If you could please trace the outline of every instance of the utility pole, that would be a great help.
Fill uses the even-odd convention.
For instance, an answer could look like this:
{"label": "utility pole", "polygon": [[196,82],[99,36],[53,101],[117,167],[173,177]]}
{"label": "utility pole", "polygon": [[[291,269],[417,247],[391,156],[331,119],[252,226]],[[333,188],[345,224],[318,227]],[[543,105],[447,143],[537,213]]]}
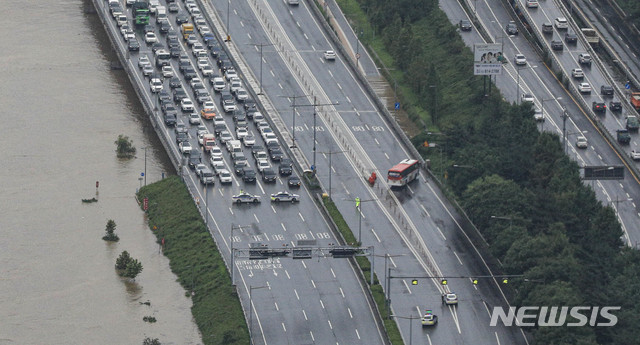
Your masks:
{"label": "utility pole", "polygon": [[263,47],[268,46],[272,46],[275,44],[265,43],[261,43],[257,44],[250,44],[256,47],[259,47],[260,57],[260,67],[259,78],[260,90],[258,94],[259,95],[263,95],[263,81],[262,83],[263,77],[262,79],[263,73]]}
{"label": "utility pole", "polygon": [[317,170],[316,159],[316,150],[317,152],[316,145],[317,117],[317,113],[316,108],[320,106],[332,106],[339,105],[339,102],[331,103],[317,103],[317,98],[318,97],[314,96],[313,104],[307,105],[297,105],[297,107],[313,106],[313,161],[312,165],[313,169],[312,168],[314,176]]}
{"label": "utility pole", "polygon": [[566,108],[563,104],[563,116],[562,114],[563,122],[563,126],[562,130],[563,134],[563,144],[565,155],[567,152],[567,147],[566,143],[567,139],[566,126],[567,115]]}
{"label": "utility pole", "polygon": [[[331,196],[332,184],[331,185],[332,178],[331,180],[332,172],[332,154],[343,153],[347,151],[330,151],[328,152],[320,152],[320,153],[329,155],[329,190],[328,197],[329,195],[329,200],[331,200]],[[314,174],[316,169],[314,167]]]}
{"label": "utility pole", "polygon": [[230,266],[231,274],[231,281],[233,286],[235,286],[234,276],[235,266],[235,258],[233,244],[234,242],[233,233],[235,229],[241,230],[246,228],[250,228],[250,226],[246,226],[234,225],[232,223],[231,228],[231,236],[230,240],[231,242],[230,246],[231,254],[231,268]]}
{"label": "utility pole", "polygon": [[292,112],[293,117],[292,138],[292,144],[289,148],[295,148],[297,147],[295,141],[295,134],[296,130],[295,127],[295,123],[296,107],[300,107],[300,105],[296,105],[296,99],[298,98],[309,97],[309,95],[298,95],[294,96],[282,96],[280,97],[285,97],[291,99],[292,99],[292,104],[293,114]]}

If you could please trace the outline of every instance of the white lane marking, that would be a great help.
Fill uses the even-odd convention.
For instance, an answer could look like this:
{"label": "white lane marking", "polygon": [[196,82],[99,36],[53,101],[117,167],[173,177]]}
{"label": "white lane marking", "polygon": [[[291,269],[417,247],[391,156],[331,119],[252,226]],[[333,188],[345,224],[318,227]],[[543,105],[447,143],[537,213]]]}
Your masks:
{"label": "white lane marking", "polygon": [[429,213],[426,209],[422,204],[419,204],[420,208],[421,207],[428,217],[430,217],[430,214]]}
{"label": "white lane marking", "polygon": [[342,86],[338,83],[336,83],[339,89],[342,90]]}
{"label": "white lane marking", "polygon": [[307,268],[307,267],[304,261],[301,261],[302,264],[305,269]]}
{"label": "white lane marking", "polygon": [[336,173],[336,171],[334,167],[332,165],[331,169],[333,173]]}
{"label": "white lane marking", "polygon": [[299,211],[299,215],[302,221],[304,222],[305,220],[301,213]]}
{"label": "white lane marking", "polygon": [[357,329],[355,329],[356,334],[358,338],[358,339],[362,339],[361,338]]}
{"label": "white lane marking", "polygon": [[332,325],[330,320],[327,320],[329,325],[330,329],[333,329]]}
{"label": "white lane marking", "polygon": [[286,328],[284,323],[282,323],[282,325],[284,332],[286,332]]}
{"label": "white lane marking", "polygon": [[[244,27],[244,25],[243,21],[240,21],[241,26]],[[257,48],[257,47],[256,46],[256,48]]]}
{"label": "white lane marking", "polygon": [[258,185],[263,195],[266,194],[263,188],[261,183],[258,181],[257,180],[257,185]]}
{"label": "white lane marking", "polygon": [[234,214],[231,207],[229,207],[229,210],[232,215]]}
{"label": "white lane marking", "polygon": [[278,312],[279,311],[279,307],[277,303],[278,302],[274,302],[275,308]]}
{"label": "white lane marking", "polygon": [[276,210],[272,204],[271,207],[274,213],[277,213]]}
{"label": "white lane marking", "polygon": [[350,193],[348,189],[346,187],[342,181],[341,183],[346,193],[350,195]]}
{"label": "white lane marking", "polygon": [[334,278],[336,278],[335,272],[334,272],[332,268],[330,268],[330,270]]}
{"label": "white lane marking", "polygon": [[409,293],[410,294],[412,294],[412,290],[411,292],[409,285],[407,284],[405,280],[402,280],[402,281],[405,286],[405,287]]}
{"label": "white lane marking", "polygon": [[305,310],[304,309],[302,310],[305,320],[309,321],[308,320]]}
{"label": "white lane marking", "polygon": [[296,289],[294,289],[294,293],[295,293],[297,299],[300,300],[299,296]]}
{"label": "white lane marking", "polygon": [[496,340],[497,340],[497,344],[500,345],[501,344],[498,336],[497,332],[495,332]]}
{"label": "white lane marking", "polygon": [[390,158],[386,152],[384,154],[388,161]]}
{"label": "white lane marking", "polygon": [[412,188],[408,185],[407,186],[407,187],[411,194],[415,194],[415,193]]}
{"label": "white lane marking", "polygon": [[303,33],[303,34],[306,40],[307,39],[308,40],[309,39],[306,33]]}
{"label": "white lane marking", "polygon": [[315,240],[316,239],[312,231],[309,231],[310,234],[313,240],[314,239]]}
{"label": "white lane marking", "polygon": [[324,310],[325,308],[324,304],[322,300],[319,300],[321,305]]}
{"label": "white lane marking", "polygon": [[345,295],[342,288],[340,286],[339,288],[340,292],[343,298],[345,298]]}
{"label": "white lane marking", "polygon": [[297,20],[296,23],[299,28],[300,26],[300,24]]}
{"label": "white lane marking", "polygon": [[289,274],[287,270],[285,270],[285,273],[289,280],[290,279],[291,279]]}
{"label": "white lane marking", "polygon": [[462,266],[463,264],[458,255],[454,250],[453,252],[454,254],[457,259]]}
{"label": "white lane marking", "polygon": [[275,78],[275,75],[273,71],[274,70],[269,69],[271,70],[269,70],[273,78],[274,76]]}
{"label": "white lane marking", "polygon": [[256,215],[257,214],[254,214],[254,218],[255,218],[257,223],[261,223],[260,222],[258,218]]}
{"label": "white lane marking", "polygon": [[281,225],[284,231],[286,232],[287,230],[284,224],[282,222]]}
{"label": "white lane marking", "polygon": [[376,233],[373,228],[371,230],[373,234],[379,243],[381,243],[381,241],[377,234]]}
{"label": "white lane marking", "polygon": [[347,96],[346,97],[347,101],[350,103],[352,103],[351,99]]}
{"label": "white lane marking", "polygon": [[431,340],[429,334],[427,334],[427,338],[429,343],[429,345],[433,345]]}
{"label": "white lane marking", "polygon": [[392,257],[389,257],[389,259],[391,263],[394,267],[395,268],[397,268],[397,264],[396,266],[395,262]]}
{"label": "white lane marking", "polygon": [[238,15],[238,13],[235,8],[233,11],[235,15]]}
{"label": "white lane marking", "polygon": [[316,50],[314,46],[315,45],[311,45],[312,50],[315,51]]}
{"label": "white lane marking", "polygon": [[317,288],[314,281],[312,280],[311,279],[312,286],[315,288]]}
{"label": "white lane marking", "polygon": [[350,316],[350,318],[353,318],[353,315],[349,307],[348,309],[347,307],[348,311],[348,312]]}
{"label": "white lane marking", "polygon": [[329,70],[328,73],[332,76],[330,77],[334,77],[332,72]]}
{"label": "white lane marking", "polygon": [[379,146],[380,144],[377,139],[378,138],[374,138],[374,140]]}
{"label": "white lane marking", "polygon": [[312,331],[308,331],[310,332],[310,335],[313,341],[315,342],[315,339],[313,334]]}
{"label": "white lane marking", "polygon": [[251,41],[252,38],[250,34],[248,32],[247,34],[248,37]]}
{"label": "white lane marking", "polygon": [[283,87],[279,82],[278,85],[282,90],[283,88]]}
{"label": "white lane marking", "polygon": [[443,238],[445,241],[446,239],[446,237],[445,236],[439,227],[436,227],[436,228],[440,234]]}
{"label": "white lane marking", "polygon": [[490,311],[486,302],[484,301],[483,300],[483,304],[490,318],[492,315]]}

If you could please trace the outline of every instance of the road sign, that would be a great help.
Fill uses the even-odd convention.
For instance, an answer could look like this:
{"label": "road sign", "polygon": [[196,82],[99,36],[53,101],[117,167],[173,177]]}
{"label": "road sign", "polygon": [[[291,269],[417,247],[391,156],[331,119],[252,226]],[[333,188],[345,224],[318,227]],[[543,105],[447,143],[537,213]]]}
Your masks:
{"label": "road sign", "polygon": [[630,89],[630,83],[628,80],[625,85],[626,90],[627,89]]}
{"label": "road sign", "polygon": [[620,180],[624,179],[624,166],[586,166],[582,168],[584,170],[582,178],[585,180]]}
{"label": "road sign", "polygon": [[400,108],[400,103],[398,102],[396,102],[394,106],[396,110],[399,110]]}
{"label": "road sign", "polygon": [[141,177],[144,177],[144,172],[141,172]]}
{"label": "road sign", "polygon": [[144,198],[143,201],[143,208],[146,212],[148,209],[148,198]]}

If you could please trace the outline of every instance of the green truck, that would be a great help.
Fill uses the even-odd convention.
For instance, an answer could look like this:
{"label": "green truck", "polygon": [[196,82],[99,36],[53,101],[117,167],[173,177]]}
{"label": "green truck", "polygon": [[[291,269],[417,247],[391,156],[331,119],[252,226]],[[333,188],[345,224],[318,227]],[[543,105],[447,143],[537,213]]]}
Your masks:
{"label": "green truck", "polygon": [[134,19],[135,25],[139,26],[143,26],[149,24],[150,17],[150,13],[149,4],[145,1],[137,0],[132,6],[132,11]]}
{"label": "green truck", "polygon": [[621,144],[629,144],[631,139],[631,137],[628,130],[626,129],[619,129],[616,131],[617,137],[617,141]]}
{"label": "green truck", "polygon": [[638,131],[638,130],[640,127],[640,123],[636,115],[628,115],[626,118],[626,126],[627,130],[632,131]]}

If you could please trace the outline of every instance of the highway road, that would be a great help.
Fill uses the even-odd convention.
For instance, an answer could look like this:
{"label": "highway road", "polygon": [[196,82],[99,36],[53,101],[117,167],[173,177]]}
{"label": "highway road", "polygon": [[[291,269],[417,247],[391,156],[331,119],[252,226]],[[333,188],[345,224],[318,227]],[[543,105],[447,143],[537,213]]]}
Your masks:
{"label": "highway road", "polygon": [[[504,67],[503,74],[496,78],[497,85],[506,99],[515,102],[519,97],[517,93],[529,92],[534,95],[536,106],[543,108],[547,120],[540,124],[540,129],[555,132],[562,138],[563,118],[563,109],[566,109],[567,153],[581,166],[622,165],[622,161],[598,131],[591,120],[576,104],[575,100],[549,70],[535,50],[522,34],[511,36],[506,35],[504,28],[512,19],[500,0],[476,1],[476,13],[488,31],[493,40],[499,43],[504,41],[504,52],[511,62]],[[616,208],[624,233],[623,241],[629,245],[637,245],[640,240],[639,214],[636,203],[640,198],[640,188],[637,181],[627,172],[623,181],[598,181],[584,182],[592,185],[599,200]],[[585,51],[579,42],[577,46],[567,45],[564,41],[564,32],[554,28],[554,34],[547,37],[546,44],[554,37],[563,40],[564,51],[554,53],[566,68],[570,69],[578,67],[576,60],[578,54]],[[592,68],[585,68],[586,80],[594,86],[593,94],[583,96],[590,105],[593,100],[602,100],[598,90],[604,82],[601,71],[594,63]],[[559,15],[553,1],[541,1],[539,9],[529,9],[539,27],[543,21],[552,22]],[[456,1],[444,2],[442,8],[454,24],[467,16]],[[599,118],[609,128],[617,128],[622,115],[614,115],[608,109],[606,115]],[[466,44],[470,47],[475,43],[484,43],[475,28],[472,32],[461,33]],[[516,53],[522,53],[527,57],[528,63],[526,67],[520,67],[519,76],[512,59]],[[589,140],[589,147],[585,150],[576,148],[575,142],[577,135],[584,135]],[[632,134],[632,145],[636,144],[637,134]],[[609,99],[604,99],[608,105]]]}
{"label": "highway road", "polygon": [[[259,344],[336,344],[340,342],[351,344],[383,344],[382,336],[356,274],[346,260],[339,259],[305,260],[277,259],[257,261],[236,257],[235,281],[248,319],[252,320],[254,341]],[[269,204],[269,194],[286,189],[286,179],[279,177],[274,185],[263,184],[260,180],[255,185],[243,184],[235,175],[231,184],[224,186],[217,180],[215,186],[204,189],[192,171],[185,167],[182,175],[189,188],[195,195],[200,206],[207,209],[207,220],[212,235],[226,260],[230,261],[232,248],[248,248],[250,243],[259,243],[277,249],[284,245],[296,246],[299,240],[315,240],[317,245],[325,247],[337,243],[306,188],[291,191],[300,194],[300,202],[292,204]],[[145,54],[152,56],[149,46],[145,44],[138,29],[137,35],[141,43],[140,52],[131,52],[129,62],[136,73],[134,77],[135,82],[143,92],[143,96],[153,102],[157,97],[150,92],[147,79],[137,66],[138,55]],[[232,205],[231,196],[242,190],[262,196],[262,203],[255,205]],[[173,129],[163,126],[157,129],[170,139],[171,155],[179,155]],[[194,126],[188,125],[186,113],[180,113],[178,121],[187,124],[191,145],[198,148]],[[126,42],[118,35],[117,48],[126,50]],[[234,129],[230,116],[219,113],[225,120],[229,128]],[[181,78],[184,89],[189,91],[189,97],[195,98],[185,80]],[[248,292],[252,290],[253,308],[249,310]],[[109,29],[115,29],[115,21],[108,17]],[[230,167],[230,156],[223,149],[226,163]],[[174,15],[170,15],[170,24],[176,28]],[[171,64],[177,73],[178,68],[177,61],[173,60]],[[180,38],[183,51],[191,52]],[[168,80],[164,80],[164,90],[169,90]],[[103,10],[105,3],[99,2],[99,10]],[[244,148],[245,155],[251,156],[250,150]],[[255,168],[254,162],[249,158],[249,164]],[[158,34],[163,43],[165,35]],[[179,2],[180,8],[184,10],[184,3]],[[250,128],[256,133],[256,129],[251,123]],[[206,124],[212,133],[211,123]],[[219,96],[215,95],[217,105]]]}
{"label": "highway road", "polygon": [[[332,175],[332,196],[352,229],[359,229],[359,220],[353,201],[356,196],[372,202],[363,202],[362,241],[364,246],[374,245],[378,254],[400,255],[389,260],[393,276],[476,275],[486,273],[477,256],[459,230],[459,218],[430,181],[422,177],[405,192],[389,194],[384,178],[379,179],[378,188],[372,189],[364,183],[360,167],[374,168],[382,178],[391,166],[409,155],[389,128],[369,97],[355,80],[352,70],[345,65],[341,55],[334,63],[323,60],[322,52],[332,46],[305,2],[297,7],[290,7],[284,2],[251,1],[231,4],[229,19],[232,41],[241,52],[254,74],[258,76],[261,65],[255,44],[274,44],[273,48],[263,50],[263,88],[279,114],[291,132],[295,115],[296,145],[310,161],[313,154],[313,115],[310,107],[299,108],[294,116],[291,101],[282,96],[306,95],[311,87],[320,103],[339,103],[333,106],[322,107],[323,115],[317,117],[317,160],[318,174],[324,186],[328,187],[329,171]],[[437,329],[414,332],[414,339],[426,343],[463,343],[481,340],[482,343],[525,343],[519,329],[489,328],[488,308],[504,303],[489,281],[477,288],[465,279],[452,282],[449,287],[461,296],[460,308],[442,307],[440,301],[441,285],[433,280],[421,278],[418,286],[410,286],[411,279],[391,279],[392,312],[399,316],[416,317],[429,308],[442,317]],[[213,1],[219,16],[225,23],[227,1]],[[399,323],[406,341],[409,333],[409,323],[400,319]],[[384,276],[383,259],[377,259],[376,272],[380,278]],[[332,156],[333,169],[329,169],[329,155],[320,152],[350,151]],[[310,87],[296,85],[301,78],[298,73],[303,74]],[[384,206],[390,202],[397,206]]]}

